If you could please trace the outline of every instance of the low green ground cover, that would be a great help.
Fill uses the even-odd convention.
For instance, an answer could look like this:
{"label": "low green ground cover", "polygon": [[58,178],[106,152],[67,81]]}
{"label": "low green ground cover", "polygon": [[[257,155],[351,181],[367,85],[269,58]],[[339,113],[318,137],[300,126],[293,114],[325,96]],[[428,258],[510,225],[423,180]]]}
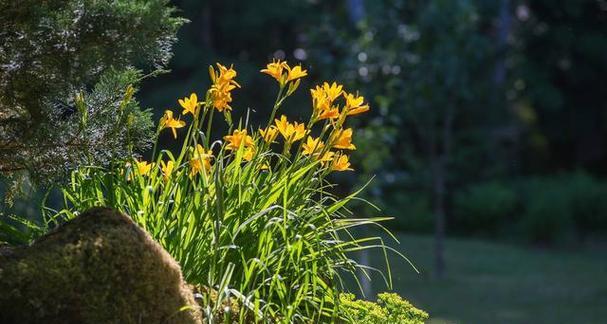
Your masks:
{"label": "low green ground cover", "polygon": [[[393,262],[394,287],[395,291],[418,307],[428,312],[431,317],[429,323],[590,323],[604,323],[607,316],[607,260],[604,249],[561,251],[527,248],[467,239],[450,239],[446,241],[447,276],[439,281],[432,276],[433,248],[431,236],[419,236],[399,234],[400,247],[415,263],[421,273],[417,274],[400,261]],[[370,259],[374,262],[383,256],[373,254]]]}

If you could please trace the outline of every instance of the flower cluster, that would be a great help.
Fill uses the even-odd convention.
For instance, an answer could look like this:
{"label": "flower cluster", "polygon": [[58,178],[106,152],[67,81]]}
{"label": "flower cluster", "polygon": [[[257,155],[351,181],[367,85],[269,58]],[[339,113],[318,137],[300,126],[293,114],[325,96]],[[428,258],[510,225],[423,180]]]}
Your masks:
{"label": "flower cluster", "polygon": [[275,125],[271,125],[264,129],[258,129],[259,133],[263,139],[266,143],[273,143],[275,140],[278,134],[278,129]]}
{"label": "flower cluster", "polygon": [[[329,84],[326,82],[321,86],[316,86],[315,88],[310,90],[313,101],[314,115],[318,120],[329,119],[333,120],[339,118],[342,114],[346,116],[351,116],[363,113],[369,110],[369,105],[364,103],[364,97],[357,94],[348,93],[343,90],[343,86],[336,83]],[[340,107],[336,104],[336,100],[343,96],[345,103],[340,113]]]}
{"label": "flower cluster", "polygon": [[213,108],[217,109],[220,113],[225,110],[231,111],[231,107],[230,104],[232,101],[231,91],[240,86],[234,79],[237,75],[237,73],[232,67],[228,68],[218,63],[217,64],[218,70],[215,70],[212,66],[208,69],[212,83],[212,88],[208,91],[211,98]]}
{"label": "flower cluster", "polygon": [[268,64],[266,68],[260,71],[271,76],[278,81],[282,88],[287,83],[301,78],[307,75],[307,71],[302,69],[299,65],[292,68],[285,62],[278,60],[274,60],[273,62]]}
{"label": "flower cluster", "polygon": [[230,135],[224,136],[224,140],[226,141],[226,150],[233,151],[238,151],[242,145],[244,148],[244,152],[243,157],[246,161],[250,161],[252,159],[255,152],[255,143],[252,137],[247,134],[247,129],[241,130],[236,130]]}
{"label": "flower cluster", "polygon": [[343,87],[334,82],[330,85],[326,82],[321,86],[316,86],[316,88],[310,90],[311,92],[313,104],[313,117],[315,117],[319,120],[328,119],[337,119],[340,115],[338,107],[334,105],[335,100],[341,96],[343,91]]}
{"label": "flower cluster", "polygon": [[303,138],[307,132],[306,128],[305,128],[304,124],[299,123],[295,122],[291,123],[288,121],[286,116],[282,115],[280,119],[275,119],[275,126],[278,131],[282,136],[286,142],[291,144]]}
{"label": "flower cluster", "polygon": [[193,176],[204,171],[205,173],[210,171],[211,167],[211,160],[214,158],[212,150],[206,150],[198,143],[195,148],[191,148],[192,153],[192,157],[189,161],[190,169],[190,175]]}
{"label": "flower cluster", "polygon": [[[355,150],[356,146],[352,143],[353,129],[344,127],[347,117],[360,114],[370,110],[361,95],[346,92],[343,87],[335,82],[330,84],[326,82],[311,89],[312,109],[310,120],[306,123],[290,121],[286,115],[274,118],[283,101],[294,92],[300,84],[301,79],[308,74],[301,66],[290,67],[285,61],[275,60],[260,71],[271,76],[279,83],[280,91],[267,126],[251,133],[246,127],[235,129],[223,137],[224,142],[222,151],[235,153],[242,152],[240,156],[244,162],[251,162],[263,153],[271,151],[273,145],[277,144],[279,135],[284,143],[282,151],[283,157],[292,158],[293,163],[301,159],[306,159],[314,163],[318,162],[320,166],[328,172],[352,170],[347,151]],[[212,149],[209,145],[208,138],[211,131],[212,114],[208,115],[208,111],[215,110],[226,113],[232,110],[232,91],[240,86],[235,80],[237,73],[232,66],[228,68],[218,63],[216,68],[209,66],[209,72],[212,83],[204,102],[199,102],[196,93],[177,101],[183,110],[182,116],[191,115],[193,119],[184,142],[184,150],[181,155],[188,155],[189,175],[208,174],[212,169],[212,164],[215,157]],[[158,132],[169,128],[176,139],[177,130],[186,126],[186,121],[174,117],[173,111],[167,109],[159,123]],[[159,161],[160,169],[165,180],[169,179],[174,170],[180,167],[179,162],[172,159],[168,161]],[[137,161],[138,173],[146,176],[154,166],[144,161]],[[267,153],[260,158],[260,169],[271,170],[271,161]],[[318,136],[312,135],[318,123],[325,123],[320,127]],[[200,128],[206,118],[208,126],[205,132]],[[197,138],[196,133],[203,133],[206,140]],[[230,157],[221,153],[220,158]]]}

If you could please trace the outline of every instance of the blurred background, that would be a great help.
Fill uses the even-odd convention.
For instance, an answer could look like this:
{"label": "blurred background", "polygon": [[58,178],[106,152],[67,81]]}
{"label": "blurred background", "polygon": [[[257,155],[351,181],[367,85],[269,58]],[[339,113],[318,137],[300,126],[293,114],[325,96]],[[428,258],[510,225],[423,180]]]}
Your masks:
{"label": "blurred background", "polygon": [[[249,110],[252,126],[269,115],[276,92],[276,81],[258,72],[274,57],[301,64],[310,73],[295,96],[288,100],[284,113],[295,118],[311,113],[311,100],[307,89],[325,80],[343,83],[349,91],[358,91],[369,101],[372,111],[355,119],[353,171],[334,176],[343,194],[369,183],[364,197],[381,208],[381,213],[365,204],[351,208],[363,216],[389,215],[395,219],[385,224],[401,242],[392,244],[417,266],[419,274],[404,260],[392,259],[393,290],[431,314],[431,323],[603,323],[607,317],[607,95],[607,0],[348,0],[324,1],[266,0],[262,1],[174,0],[182,16],[190,20],[179,33],[169,73],[145,81],[138,96],[143,106],[153,108],[156,121],[166,108],[178,108],[177,99],[195,92],[203,94],[208,86],[208,66],[213,63],[234,64],[242,89],[234,91],[234,119],[245,118]],[[367,298],[387,289],[380,277],[364,283]],[[382,250],[376,254],[356,256],[366,262],[381,263]],[[20,208],[34,208],[35,204],[21,202]],[[172,143],[167,131],[165,145]]]}

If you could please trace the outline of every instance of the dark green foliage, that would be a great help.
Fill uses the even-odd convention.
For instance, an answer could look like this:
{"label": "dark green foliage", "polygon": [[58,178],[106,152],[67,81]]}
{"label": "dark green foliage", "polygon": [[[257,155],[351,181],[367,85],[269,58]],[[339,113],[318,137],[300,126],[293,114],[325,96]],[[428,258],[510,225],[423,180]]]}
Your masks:
{"label": "dark green foliage", "polygon": [[[370,131],[363,135],[355,134],[355,144],[365,145],[365,153],[354,155],[363,160],[361,171],[378,175],[370,192],[388,206],[387,210],[399,220],[396,226],[412,229],[409,225],[422,212],[415,212],[422,202],[411,203],[411,192],[429,191],[431,165],[426,158],[433,149],[431,143],[440,139],[451,104],[456,106],[452,140],[435,146],[439,152],[450,143],[453,148],[446,162],[448,188],[457,193],[472,184],[489,179],[566,170],[582,167],[604,174],[606,113],[605,105],[606,63],[604,59],[607,17],[602,3],[590,0],[555,2],[547,0],[529,2],[519,1],[415,1],[386,0],[382,1],[351,1],[363,4],[366,15],[361,20],[352,22],[342,15],[342,6],[334,5],[318,27],[310,30],[310,57],[331,72],[341,71],[342,79],[356,85],[370,100],[374,118],[368,124]],[[489,203],[510,205],[513,190],[518,198],[523,194],[508,181],[484,188],[491,192],[459,194],[460,203],[447,196],[447,214],[457,217],[449,224],[460,233],[512,231],[513,222],[526,223],[524,237],[535,233],[549,240],[551,235],[538,233],[544,225],[557,231],[563,225],[576,226],[581,234],[598,226],[587,223],[600,224],[602,200],[594,199],[600,191],[593,189],[582,195],[575,192],[542,194],[552,196],[574,195],[564,200],[584,201],[586,205],[568,209],[570,221],[561,221],[557,214],[540,224],[549,212],[527,200],[523,205],[533,209],[524,216],[513,206],[498,210]],[[536,194],[538,201],[553,199]],[[398,178],[391,184],[386,178]]]}
{"label": "dark green foliage", "polygon": [[520,186],[523,199],[524,209],[518,228],[525,239],[533,242],[550,243],[566,243],[576,238],[581,238],[589,233],[605,233],[607,229],[607,204],[604,199],[607,195],[607,183],[593,178],[583,173],[574,173],[570,174],[563,174],[556,177],[535,177],[523,182]]}
{"label": "dark green foliage", "polygon": [[[103,165],[109,162],[112,157],[125,156],[134,149],[141,149],[149,146],[152,133],[151,113],[140,108],[137,101],[127,93],[135,90],[128,90],[129,86],[139,81],[140,73],[132,69],[128,69],[121,72],[112,69],[100,76],[98,82],[90,91],[75,93],[76,97],[69,100],[68,104],[75,110],[67,117],[48,115],[47,123],[38,124],[36,131],[41,135],[46,134],[46,139],[37,139],[37,144],[21,144],[30,146],[21,150],[17,156],[3,157],[3,159],[22,157],[24,166],[30,170],[29,174],[38,180],[50,180],[49,175],[62,176],[67,171],[82,163]],[[7,153],[13,150],[1,151]]]}
{"label": "dark green foliage", "polygon": [[453,208],[455,216],[449,224],[457,233],[467,235],[472,234],[521,240],[525,242],[558,245],[582,240],[588,235],[603,234],[607,232],[607,182],[583,172],[576,172],[551,176],[523,178],[506,181],[495,181],[473,184],[456,193]]}
{"label": "dark green foliage", "polygon": [[400,230],[418,233],[428,233],[432,231],[433,227],[433,219],[431,211],[431,202],[428,196],[421,193],[408,192],[401,190],[392,190],[388,187],[384,196],[381,201],[386,207],[384,212],[388,215],[400,215],[390,225],[394,228]]}
{"label": "dark green foliage", "polygon": [[185,20],[173,17],[174,11],[165,0],[142,1],[138,0],[100,1],[87,0],[23,1],[0,0],[0,7],[0,96],[0,170],[4,176],[15,176],[27,172],[38,182],[60,178],[68,170],[81,163],[106,164],[112,156],[123,156],[131,148],[140,149],[147,148],[150,128],[149,114],[142,112],[131,93],[125,96],[128,86],[140,82],[141,76],[132,66],[155,70],[168,64],[177,29]]}
{"label": "dark green foliage", "polygon": [[518,225],[521,234],[524,239],[533,243],[553,243],[558,241],[562,242],[571,240],[574,233],[571,204],[568,188],[558,181],[554,179],[549,179],[535,178],[524,182],[522,185],[522,191],[526,205],[520,221]]}
{"label": "dark green foliage", "polygon": [[574,222],[581,236],[591,233],[598,233],[607,234],[607,182],[599,180],[585,173],[576,173],[571,178],[570,182],[566,184],[570,191],[571,209]]}
{"label": "dark green foliage", "polygon": [[459,231],[465,233],[474,233],[492,236],[498,233],[504,231],[504,226],[514,221],[519,203],[519,197],[512,187],[500,182],[493,181],[493,182],[474,184],[465,189],[455,193],[454,204],[455,218],[453,222]]}
{"label": "dark green foliage", "polygon": [[[171,61],[170,65],[171,73],[147,82],[142,90],[142,95],[150,105],[160,108],[156,112],[161,114],[162,109],[176,105],[175,99],[188,95],[192,92],[200,92],[208,86],[208,65],[220,62],[228,65],[233,64],[238,73],[238,81],[249,90],[234,92],[233,113],[234,120],[247,117],[247,108],[255,110],[249,117],[253,125],[262,120],[271,110],[274,100],[274,93],[267,89],[274,89],[275,83],[264,74],[259,73],[260,69],[271,60],[273,53],[281,49],[292,65],[301,60],[294,58],[292,54],[295,49],[302,46],[300,39],[305,37],[306,23],[319,15],[316,7],[307,1],[287,0],[244,1],[238,0],[177,0],[171,2],[183,11],[183,16],[192,21],[179,30],[179,40],[174,51],[177,59]],[[298,106],[292,112],[301,111],[300,117],[306,115],[310,108],[309,93],[301,90],[290,103]],[[309,88],[309,78],[304,78],[302,88]],[[303,66],[313,73],[310,64],[304,60]]]}
{"label": "dark green foliage", "polygon": [[528,15],[521,16],[514,34],[515,40],[511,57],[515,86],[511,91],[515,108],[521,116],[533,116],[524,120],[530,134],[524,138],[524,164],[531,173],[546,170],[572,169],[581,167],[604,174],[607,159],[607,61],[604,56],[607,51],[607,15],[604,1],[588,0],[537,0],[521,2],[528,8]]}
{"label": "dark green foliage", "polygon": [[[449,111],[454,111],[454,125],[457,135],[452,139],[453,147],[460,141],[469,141],[472,136],[483,137],[476,128],[480,122],[489,120],[486,107],[490,99],[491,81],[495,54],[491,46],[491,37],[484,25],[496,12],[477,5],[475,1],[409,1],[387,0],[364,2],[366,17],[354,23],[329,16],[318,29],[312,29],[312,60],[324,63],[323,67],[332,73],[340,70],[341,79],[361,89],[361,93],[370,100],[373,118],[367,118],[363,121],[372,130],[367,134],[356,136],[357,145],[363,135],[366,141],[371,143],[359,157],[374,163],[364,163],[365,172],[390,174],[407,171],[409,176],[402,184],[426,184],[429,168],[427,157],[431,146],[437,146],[440,152],[440,139],[445,118]],[[471,161],[467,160],[467,167],[472,169]]]}

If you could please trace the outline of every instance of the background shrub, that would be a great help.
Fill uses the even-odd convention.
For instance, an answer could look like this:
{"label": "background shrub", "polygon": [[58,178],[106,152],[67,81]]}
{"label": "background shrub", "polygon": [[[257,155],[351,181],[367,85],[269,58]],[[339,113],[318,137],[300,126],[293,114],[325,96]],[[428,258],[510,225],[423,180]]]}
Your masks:
{"label": "background shrub", "polygon": [[416,193],[399,190],[385,192],[384,201],[386,215],[400,215],[390,222],[390,226],[399,230],[416,232],[417,233],[430,233],[433,228],[433,219],[430,204],[430,200],[428,196],[422,193]]}
{"label": "background shrub", "polygon": [[515,218],[519,202],[517,194],[511,187],[504,183],[493,181],[492,182],[475,184],[462,191],[456,193],[454,198],[455,224],[458,230],[465,233],[474,233],[488,235],[493,235],[499,232]]}
{"label": "background shrub", "polygon": [[569,189],[570,209],[575,224],[580,235],[583,237],[590,233],[603,233],[607,231],[607,183],[594,178],[587,173],[579,172],[567,178],[565,183],[561,184]]}
{"label": "background shrub", "polygon": [[546,243],[551,244],[559,241],[561,242],[571,238],[575,233],[572,220],[571,211],[571,201],[569,198],[569,189],[563,186],[562,182],[556,179],[546,178],[534,178],[522,183],[521,190],[525,205],[522,217],[517,225],[517,229],[522,236],[524,240],[536,243]]}
{"label": "background shrub", "polygon": [[568,242],[575,238],[579,238],[593,232],[604,231],[607,218],[607,205],[604,201],[607,196],[606,184],[598,179],[594,178],[583,172],[576,172],[550,177],[539,177],[531,178],[519,184],[524,206],[524,211],[518,225],[519,232],[528,241],[554,244]]}
{"label": "background shrub", "polygon": [[[474,235],[498,237],[542,244],[558,244],[582,240],[590,235],[601,235],[607,231],[607,182],[581,171],[565,174],[475,183],[453,196],[453,215],[449,224],[455,232],[465,235]],[[402,201],[406,204],[421,206],[420,202]],[[424,210],[421,207],[412,209],[417,211]],[[418,230],[410,225],[407,229]]]}

